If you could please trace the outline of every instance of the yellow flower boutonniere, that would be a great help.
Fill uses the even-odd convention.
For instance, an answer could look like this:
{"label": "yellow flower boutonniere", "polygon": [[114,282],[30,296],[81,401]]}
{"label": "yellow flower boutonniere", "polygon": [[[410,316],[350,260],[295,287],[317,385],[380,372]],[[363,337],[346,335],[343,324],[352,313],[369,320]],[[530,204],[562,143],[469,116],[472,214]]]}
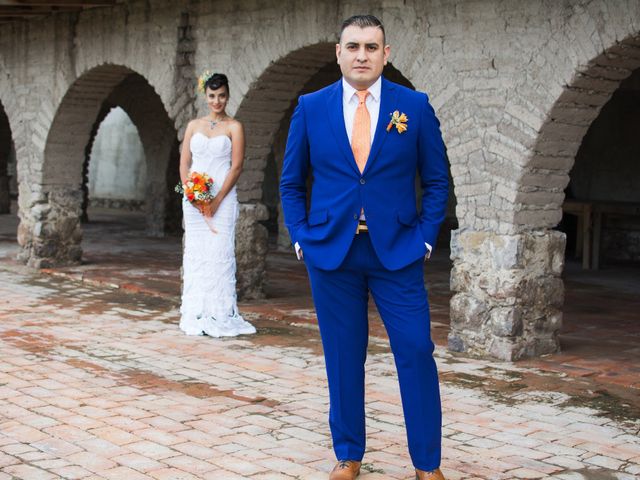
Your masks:
{"label": "yellow flower boutonniere", "polygon": [[404,132],[408,129],[407,122],[408,122],[408,118],[405,113],[401,113],[397,110],[390,114],[391,118],[390,122],[387,126],[387,132],[390,131],[393,126],[395,126],[397,130],[400,134]]}

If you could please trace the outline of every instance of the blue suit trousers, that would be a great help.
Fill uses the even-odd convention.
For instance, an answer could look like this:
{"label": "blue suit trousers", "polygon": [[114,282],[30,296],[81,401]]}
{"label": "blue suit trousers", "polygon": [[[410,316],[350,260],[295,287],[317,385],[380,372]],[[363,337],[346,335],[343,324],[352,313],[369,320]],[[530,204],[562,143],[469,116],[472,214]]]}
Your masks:
{"label": "blue suit trousers", "polygon": [[307,263],[307,267],[324,350],[330,397],[329,421],[335,454],[339,460],[361,460],[365,451],[365,432],[364,383],[368,338],[368,300],[371,293],[388,334],[397,369],[410,455],[414,466],[422,470],[431,470],[439,467],[441,454],[441,405],[437,370],[433,355],[434,345],[431,339],[429,308],[423,273],[423,259],[418,260],[399,270],[392,271],[384,268],[374,250],[367,233],[356,235],[342,264],[336,270],[323,270]]}

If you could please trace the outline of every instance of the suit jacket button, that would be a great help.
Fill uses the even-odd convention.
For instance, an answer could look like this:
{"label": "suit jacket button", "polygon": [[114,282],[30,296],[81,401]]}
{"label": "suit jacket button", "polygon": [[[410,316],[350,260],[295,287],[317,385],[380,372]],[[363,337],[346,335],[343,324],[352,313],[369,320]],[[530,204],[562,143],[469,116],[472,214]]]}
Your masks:
{"label": "suit jacket button", "polygon": [[354,220],[357,220],[358,219],[358,215],[356,214],[353,215]]}
{"label": "suit jacket button", "polygon": [[360,180],[360,184],[364,185],[366,182],[364,178],[361,178]]}

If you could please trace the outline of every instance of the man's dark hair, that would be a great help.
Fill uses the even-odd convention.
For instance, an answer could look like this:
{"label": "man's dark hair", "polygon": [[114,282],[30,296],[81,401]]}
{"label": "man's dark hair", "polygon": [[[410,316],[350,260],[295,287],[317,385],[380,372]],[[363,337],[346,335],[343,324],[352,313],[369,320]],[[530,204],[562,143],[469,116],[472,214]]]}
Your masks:
{"label": "man's dark hair", "polygon": [[372,15],[354,15],[343,21],[340,32],[339,39],[341,39],[342,33],[347,27],[355,25],[361,28],[370,27],[379,27],[383,34],[383,45],[386,41],[385,30],[382,23],[376,16]]}

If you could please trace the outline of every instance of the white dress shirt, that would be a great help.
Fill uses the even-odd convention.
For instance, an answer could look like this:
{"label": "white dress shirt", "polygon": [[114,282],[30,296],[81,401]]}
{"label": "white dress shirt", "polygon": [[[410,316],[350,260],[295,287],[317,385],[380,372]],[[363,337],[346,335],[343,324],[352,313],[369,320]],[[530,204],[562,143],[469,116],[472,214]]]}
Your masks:
{"label": "white dress shirt", "polygon": [[[343,107],[344,123],[349,142],[351,145],[353,126],[355,115],[359,102],[356,89],[347,82],[343,76],[342,80],[343,94]],[[373,143],[380,112],[380,104],[382,79],[380,76],[368,89],[369,94],[365,100],[370,119],[370,125],[371,133],[370,137],[371,143]],[[302,253],[300,245],[297,241],[294,246],[298,259],[302,259]],[[425,242],[425,245],[428,251],[425,258],[429,258],[432,250],[431,246]],[[360,219],[365,220],[365,216],[362,212]]]}
{"label": "white dress shirt", "polygon": [[[344,78],[342,78],[343,94],[343,110],[345,126],[350,145],[352,141],[352,134],[355,115],[359,102],[356,89],[349,84]],[[381,77],[368,89],[369,94],[366,98],[366,105],[370,118],[370,129],[371,133],[370,138],[372,144],[373,142],[379,117],[380,107],[381,85]]]}

